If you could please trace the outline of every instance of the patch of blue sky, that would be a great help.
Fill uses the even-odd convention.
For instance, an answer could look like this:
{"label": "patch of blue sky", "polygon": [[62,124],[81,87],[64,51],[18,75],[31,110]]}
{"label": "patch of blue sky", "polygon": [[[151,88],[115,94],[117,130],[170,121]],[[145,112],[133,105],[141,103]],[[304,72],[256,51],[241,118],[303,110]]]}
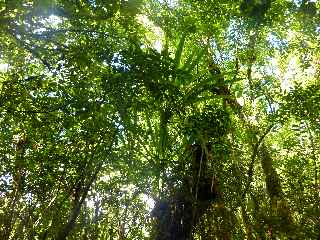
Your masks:
{"label": "patch of blue sky", "polygon": [[156,40],[154,43],[154,46],[153,46],[156,50],[157,52],[161,53],[162,48],[162,44],[160,40]]}
{"label": "patch of blue sky", "polygon": [[280,72],[281,73],[276,59],[271,57],[268,57],[264,60],[269,64],[267,64],[263,67],[263,71],[266,75],[271,76],[276,76],[274,77],[280,76]]}
{"label": "patch of blue sky", "polygon": [[[40,22],[42,25],[42,27],[37,28],[33,30],[33,33],[36,34],[40,35],[48,31],[48,28],[52,28],[56,29],[57,28],[63,23],[63,19],[60,17],[53,14],[51,14],[51,15],[47,17],[40,20]],[[25,25],[30,26],[28,22],[25,22]]]}
{"label": "patch of blue sky", "polygon": [[94,7],[98,6],[96,5],[96,1],[94,0],[88,0],[89,4],[90,4]]}
{"label": "patch of blue sky", "polygon": [[140,199],[143,201],[148,212],[151,212],[155,205],[155,200],[148,195],[143,193],[143,194],[140,195]]}
{"label": "patch of blue sky", "polygon": [[219,48],[217,43],[213,38],[213,41],[212,39],[210,43],[212,50],[213,48],[213,53],[214,61],[217,63],[222,63],[225,58],[226,57],[224,53],[219,51]]}
{"label": "patch of blue sky", "polygon": [[53,14],[49,15],[51,16],[45,18],[40,21],[40,23],[41,23],[46,26],[56,28],[54,27],[58,27],[63,21],[62,18]]}
{"label": "patch of blue sky", "polygon": [[279,108],[279,104],[277,103],[270,103],[272,104],[268,104],[267,107],[267,113],[272,114],[276,112]]}
{"label": "patch of blue sky", "polygon": [[[296,6],[300,7],[302,4],[304,0],[293,0],[293,2]],[[316,2],[319,0],[308,0],[308,2]]]}
{"label": "patch of blue sky", "polygon": [[[247,40],[246,42],[243,32],[241,31],[242,27],[240,22],[235,19],[233,20],[231,20],[229,26],[228,26],[226,34],[229,40],[232,42],[236,43],[237,45],[241,45],[243,46],[247,44],[248,42]],[[242,42],[239,42],[240,41]]]}
{"label": "patch of blue sky", "polygon": [[110,65],[118,70],[120,70],[126,72],[130,70],[130,69],[129,65],[125,64],[123,61],[123,57],[118,53],[114,53],[113,57],[112,58],[111,63]]}
{"label": "patch of blue sky", "polygon": [[9,174],[5,174],[1,176],[0,177],[0,184],[3,185],[7,186],[11,184],[13,179],[11,175]]}
{"label": "patch of blue sky", "polygon": [[168,6],[172,8],[177,6],[178,5],[178,1],[176,0],[158,0],[160,4],[166,4]]}
{"label": "patch of blue sky", "polygon": [[24,195],[26,196],[24,196],[28,204],[31,204],[33,200],[33,194],[29,192]]}
{"label": "patch of blue sky", "polygon": [[59,93],[57,92],[50,92],[46,95],[51,98],[58,98],[59,97]]}
{"label": "patch of blue sky", "polygon": [[282,50],[283,50],[288,47],[288,41],[285,39],[281,39],[274,33],[269,33],[267,37],[267,40],[272,47],[276,49],[281,51]]}
{"label": "patch of blue sky", "polygon": [[316,33],[320,34],[320,26],[317,26],[315,30]]}

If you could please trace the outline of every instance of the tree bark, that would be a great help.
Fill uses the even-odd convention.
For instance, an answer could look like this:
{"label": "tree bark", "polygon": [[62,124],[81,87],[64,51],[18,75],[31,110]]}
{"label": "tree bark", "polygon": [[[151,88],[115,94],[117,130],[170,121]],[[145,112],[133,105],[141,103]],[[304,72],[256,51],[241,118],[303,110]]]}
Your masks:
{"label": "tree bark", "polygon": [[64,227],[58,232],[56,236],[56,240],[65,240],[66,238],[74,228],[78,217],[80,214],[81,208],[93,183],[95,180],[102,166],[98,166],[96,170],[87,183],[84,187],[81,196],[77,199],[75,199],[74,207],[72,209],[69,215],[68,221]]}
{"label": "tree bark", "polygon": [[[207,174],[208,166],[207,164],[208,148],[210,152],[209,144],[206,151],[200,145],[194,144],[191,147],[192,163],[190,169],[191,175],[184,178],[185,179],[180,189],[176,189],[175,193],[166,200],[160,200],[156,205],[152,212],[152,216],[154,217],[156,222],[155,227],[155,240],[187,240],[192,239],[192,231],[199,221],[200,219],[212,204],[213,202],[218,201],[221,195],[218,188],[218,182],[216,178],[208,177]],[[188,179],[192,179],[192,181],[188,181]]]}
{"label": "tree bark", "polygon": [[271,157],[265,145],[263,144],[260,149],[261,164],[265,177],[266,186],[267,190],[270,200],[271,210],[272,214],[270,222],[269,232],[272,236],[275,231],[279,232],[283,232],[287,234],[294,234],[296,229],[295,228],[293,219],[287,200],[286,200],[282,189],[281,182],[280,178],[273,165]]}

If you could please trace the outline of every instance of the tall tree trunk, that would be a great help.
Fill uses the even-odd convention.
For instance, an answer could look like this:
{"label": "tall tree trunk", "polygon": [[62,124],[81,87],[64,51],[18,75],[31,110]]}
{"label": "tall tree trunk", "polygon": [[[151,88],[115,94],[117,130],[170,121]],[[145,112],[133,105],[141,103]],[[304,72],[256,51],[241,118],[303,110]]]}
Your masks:
{"label": "tall tree trunk", "polygon": [[275,230],[279,232],[283,232],[289,234],[294,234],[295,228],[292,216],[287,200],[285,199],[280,180],[280,178],[273,165],[271,157],[265,145],[263,144],[260,149],[261,164],[265,177],[266,186],[270,201],[272,215],[269,229],[269,234],[272,235]]}
{"label": "tall tree trunk", "polygon": [[249,217],[245,208],[244,203],[241,207],[241,214],[243,221],[246,231],[247,240],[252,240],[253,238],[252,232],[253,230],[252,225],[250,221]]}
{"label": "tall tree trunk", "polygon": [[186,176],[181,188],[176,189],[175,193],[166,200],[160,200],[157,204],[152,212],[152,214],[156,221],[155,227],[156,231],[154,239],[159,240],[187,240],[192,239],[192,231],[199,221],[200,219],[212,204],[213,202],[218,201],[221,195],[218,189],[218,182],[216,178],[208,177],[207,174],[207,157],[209,154],[199,145],[195,144],[191,146],[192,160],[191,168],[192,176]]}
{"label": "tall tree trunk", "polygon": [[96,170],[90,178],[85,186],[83,186],[82,193],[80,197],[76,199],[75,200],[74,205],[69,215],[68,221],[62,229],[58,232],[56,236],[56,240],[65,240],[66,238],[74,228],[78,217],[80,214],[81,208],[93,183],[95,180],[102,166],[98,166]]}

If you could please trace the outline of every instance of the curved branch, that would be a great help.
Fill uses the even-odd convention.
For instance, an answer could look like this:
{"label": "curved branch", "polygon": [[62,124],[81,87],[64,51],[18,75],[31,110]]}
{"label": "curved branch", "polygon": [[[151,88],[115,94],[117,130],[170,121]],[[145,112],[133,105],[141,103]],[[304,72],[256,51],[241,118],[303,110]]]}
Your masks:
{"label": "curved branch", "polygon": [[257,156],[259,148],[262,142],[266,136],[271,130],[273,126],[274,125],[270,125],[266,130],[265,132],[256,143],[254,146],[253,152],[251,158],[251,162],[249,166],[248,173],[247,171],[248,180],[245,188],[242,194],[242,197],[240,198],[244,198],[249,188],[252,181],[253,175],[253,171],[255,160]]}

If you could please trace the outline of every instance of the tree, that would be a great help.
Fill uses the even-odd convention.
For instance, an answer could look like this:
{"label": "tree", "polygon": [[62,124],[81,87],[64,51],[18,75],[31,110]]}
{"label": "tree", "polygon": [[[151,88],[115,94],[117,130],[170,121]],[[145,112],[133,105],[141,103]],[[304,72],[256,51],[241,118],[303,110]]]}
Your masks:
{"label": "tree", "polygon": [[159,1],[155,0],[113,1],[23,1],[0,2],[1,83],[0,87],[1,165],[0,226],[2,239],[155,239],[160,240],[189,239],[316,239],[320,237],[318,165],[319,167],[319,83],[317,25],[319,4],[311,1],[294,2],[282,1]]}

